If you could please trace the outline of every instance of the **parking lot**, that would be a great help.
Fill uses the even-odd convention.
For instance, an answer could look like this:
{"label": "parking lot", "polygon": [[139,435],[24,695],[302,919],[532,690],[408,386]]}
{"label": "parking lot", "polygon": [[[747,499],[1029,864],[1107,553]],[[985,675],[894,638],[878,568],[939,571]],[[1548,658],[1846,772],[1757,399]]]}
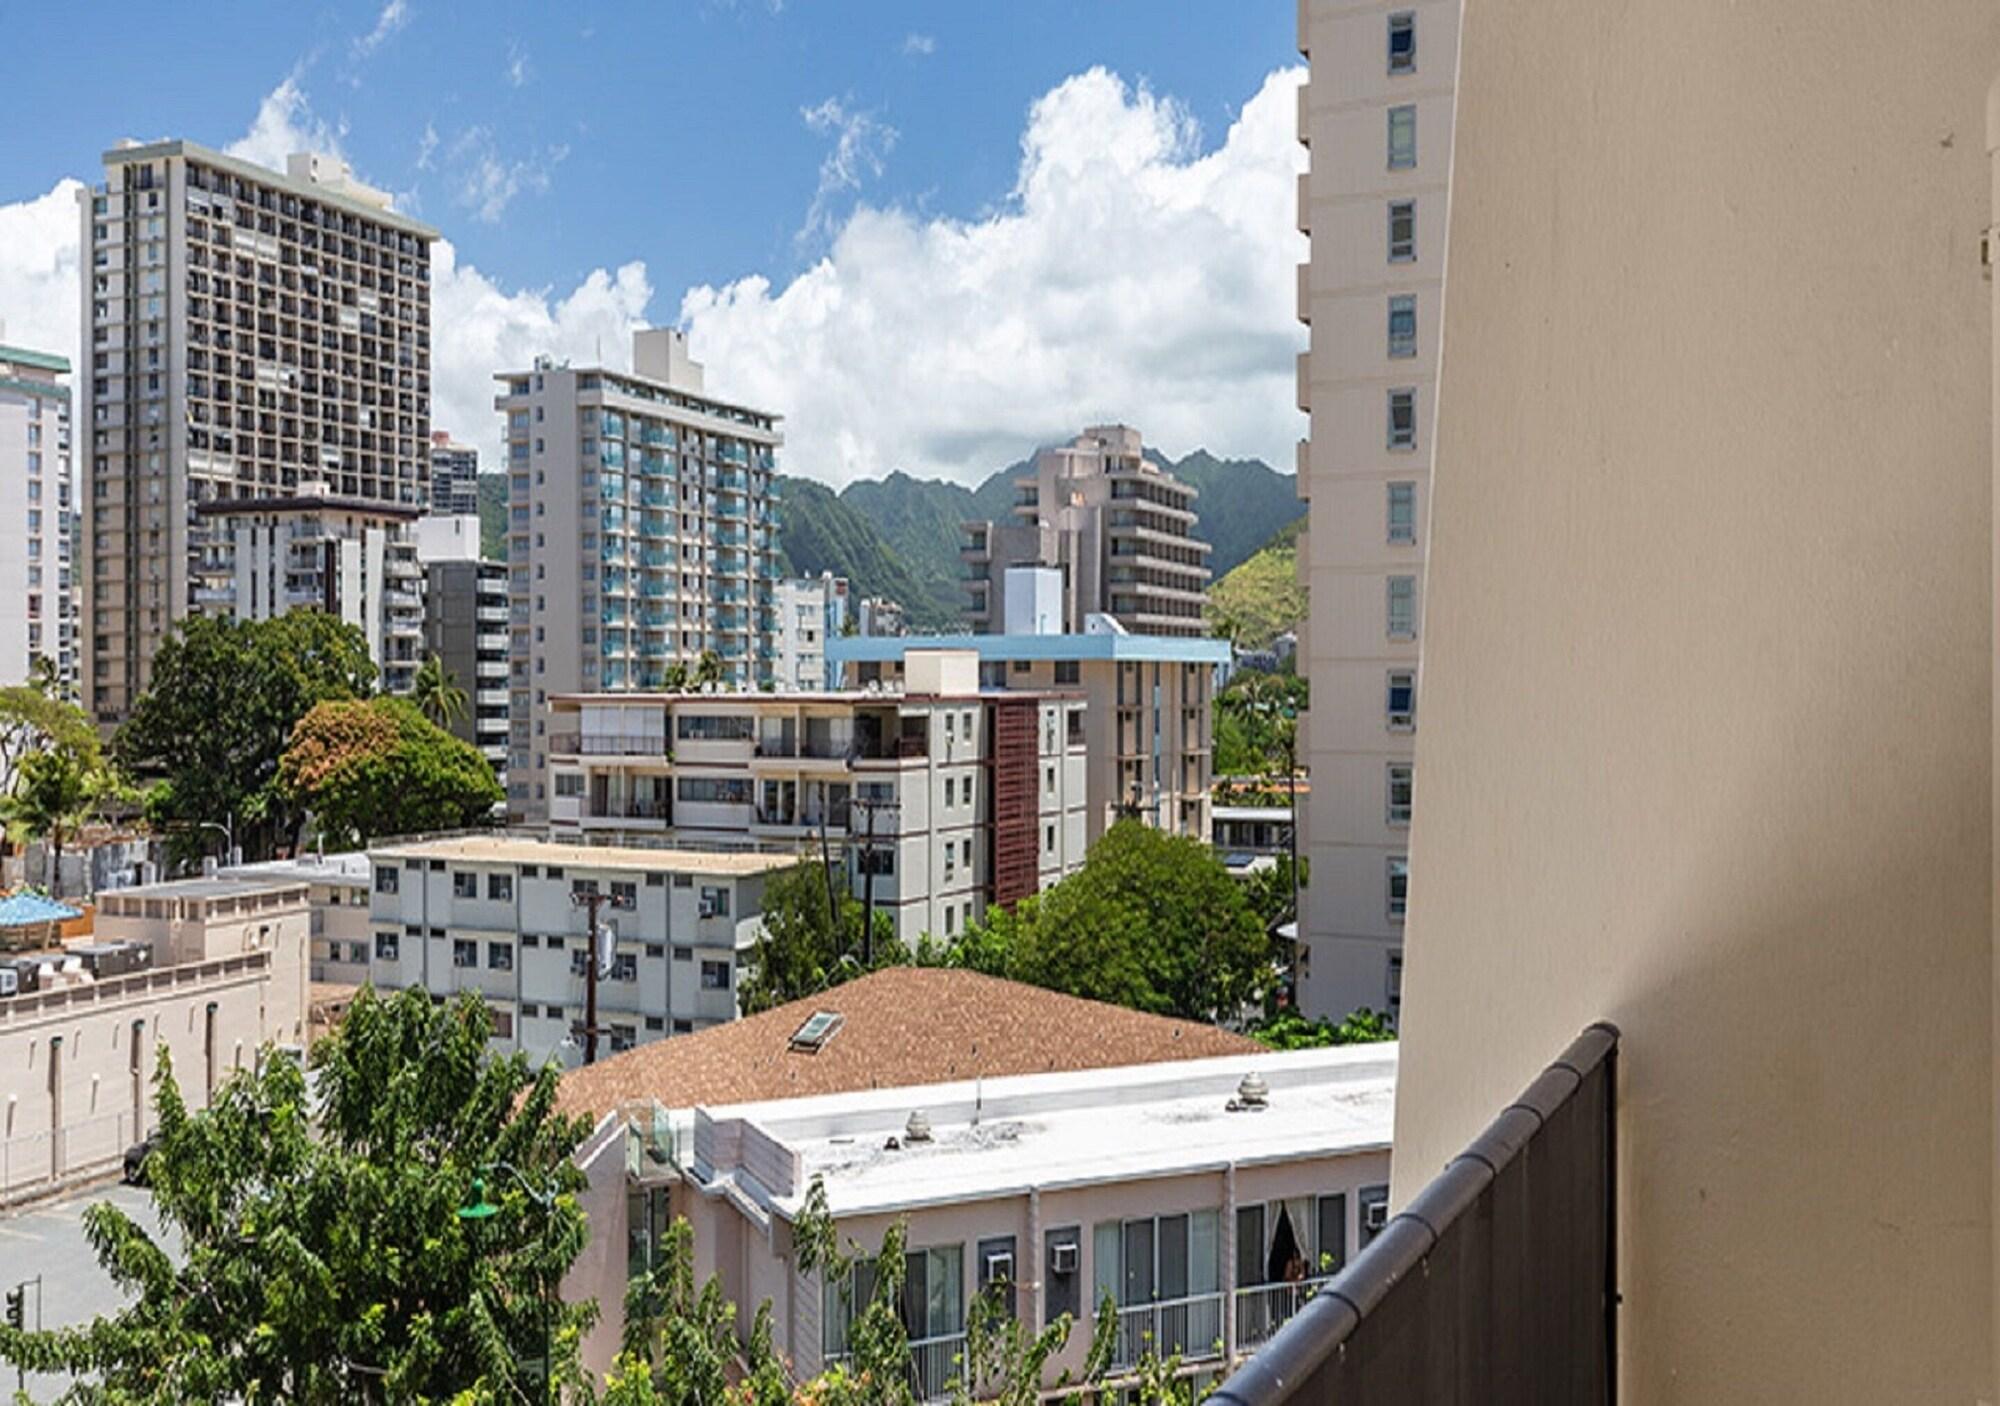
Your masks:
{"label": "parking lot", "polygon": [[[157,1236],[159,1229],[150,1194],[139,1188],[109,1184],[0,1218],[0,1290],[28,1283],[25,1308],[28,1328],[37,1324],[36,1277],[40,1275],[41,1327],[76,1325],[117,1309],[124,1299],[100,1266],[84,1232],[83,1211],[98,1201],[111,1201]],[[66,1384],[57,1379],[28,1376],[26,1385],[31,1394],[43,1400]],[[11,1368],[0,1379],[0,1391],[11,1392],[15,1382]]]}

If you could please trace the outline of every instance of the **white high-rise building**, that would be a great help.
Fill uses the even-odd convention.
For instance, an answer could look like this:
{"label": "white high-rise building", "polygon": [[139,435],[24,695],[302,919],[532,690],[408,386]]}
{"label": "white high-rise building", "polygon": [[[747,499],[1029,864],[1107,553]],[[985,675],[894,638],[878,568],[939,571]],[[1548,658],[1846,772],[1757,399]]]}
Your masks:
{"label": "white high-rise building", "polygon": [[76,612],[71,563],[70,408],[66,358],[0,344],[0,685],[20,685],[32,679],[37,658],[52,666],[62,696],[74,697],[76,682]]}
{"label": "white high-rise building", "polygon": [[500,374],[496,407],[504,417],[509,483],[508,560],[511,604],[509,814],[526,820],[547,818],[547,703],[556,694],[661,690],[712,650],[727,686],[750,689],[773,679],[778,568],[775,453],[782,440],[776,415],[706,396],[701,365],[690,359],[684,333],[666,328],[635,331],[632,371],[548,364]]}
{"label": "white high-rise building", "polygon": [[1301,6],[1299,45],[1313,65],[1299,102],[1300,139],[1310,151],[1310,170],[1299,181],[1299,226],[1311,239],[1311,260],[1301,268],[1299,317],[1310,326],[1310,350],[1299,361],[1299,403],[1312,416],[1298,464],[1298,489],[1310,499],[1308,530],[1297,553],[1312,609],[1301,649],[1314,703],[1303,728],[1303,754],[1313,779],[1301,832],[1310,864],[1298,958],[1299,1000],[1307,1014],[1338,1017],[1361,1005],[1395,1014],[1400,1002],[1403,926],[1410,881],[1407,836],[1412,810],[1419,651],[1459,13],[1458,0],[1408,0],[1360,5],[1311,0]]}
{"label": "white high-rise building", "polygon": [[843,634],[850,619],[850,595],[848,579],[826,572],[817,577],[785,579],[776,585],[777,638],[773,685],[781,692],[834,690],[839,687],[839,668],[827,659],[826,642]]}
{"label": "white high-rise building", "polygon": [[443,516],[477,515],[478,510],[477,492],[479,468],[477,447],[455,442],[447,431],[433,431],[430,445],[430,489],[429,512]]}
{"label": "white high-rise building", "polygon": [[[291,156],[284,174],[183,141],[123,145],[105,153],[105,183],[81,192],[83,373],[78,376],[83,541],[82,618],[89,622],[82,681],[86,706],[102,724],[120,721],[149,682],[153,656],[173,625],[191,613],[253,614],[326,603],[324,556],[294,571],[292,544],[330,534],[336,555],[370,557],[369,533],[390,535],[427,500],[430,424],[430,228],[389,210],[388,197],[353,180],[344,163],[310,155]],[[382,621],[371,642],[412,641],[421,617],[347,606],[338,612]],[[415,559],[384,548],[380,594],[415,593]],[[379,654],[387,686],[398,686],[400,662],[392,651]]]}

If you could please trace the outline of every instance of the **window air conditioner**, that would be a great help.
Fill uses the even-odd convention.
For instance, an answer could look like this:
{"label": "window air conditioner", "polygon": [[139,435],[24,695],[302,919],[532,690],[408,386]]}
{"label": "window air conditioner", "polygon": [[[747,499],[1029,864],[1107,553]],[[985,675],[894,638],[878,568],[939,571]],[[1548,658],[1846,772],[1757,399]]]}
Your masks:
{"label": "window air conditioner", "polygon": [[1374,1201],[1363,1207],[1363,1221],[1366,1228],[1372,1232],[1384,1229],[1388,1219],[1387,1205],[1386,1201]]}
{"label": "window air conditioner", "polygon": [[988,1283],[1001,1282],[1012,1283],[1014,1279],[1014,1256],[1012,1251],[994,1251],[987,1254],[984,1261],[984,1282]]}
{"label": "window air conditioner", "polygon": [[1050,1271],[1055,1274],[1064,1275],[1077,1273],[1079,1265],[1079,1244],[1075,1241],[1055,1244],[1050,1251]]}

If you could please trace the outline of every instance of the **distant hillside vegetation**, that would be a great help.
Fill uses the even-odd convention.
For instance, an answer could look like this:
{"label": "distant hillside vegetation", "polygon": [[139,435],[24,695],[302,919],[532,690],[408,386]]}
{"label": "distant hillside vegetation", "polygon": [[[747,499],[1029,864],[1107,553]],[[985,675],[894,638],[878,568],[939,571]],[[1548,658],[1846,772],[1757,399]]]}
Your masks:
{"label": "distant hillside vegetation", "polygon": [[1297,541],[1303,526],[1303,517],[1288,523],[1265,545],[1211,587],[1206,615],[1213,630],[1247,649],[1266,648],[1278,634],[1301,628],[1307,611],[1307,592],[1297,579]]}
{"label": "distant hillside vegetation", "polygon": [[477,495],[481,542],[481,556],[486,560],[504,563],[507,559],[506,538],[508,483],[507,475],[500,473],[481,473],[477,481]]}

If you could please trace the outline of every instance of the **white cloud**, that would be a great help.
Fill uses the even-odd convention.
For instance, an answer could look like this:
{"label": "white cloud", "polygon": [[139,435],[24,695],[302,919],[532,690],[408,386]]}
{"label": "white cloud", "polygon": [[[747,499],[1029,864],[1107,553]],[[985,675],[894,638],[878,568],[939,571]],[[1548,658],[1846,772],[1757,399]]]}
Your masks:
{"label": "white cloud", "polygon": [[346,132],[345,122],[332,127],[315,115],[294,71],[263,98],[248,133],[223,149],[226,153],[283,172],[288,155],[305,151],[340,156]]}
{"label": "white cloud", "polygon": [[814,107],[801,109],[801,116],[812,131],[835,136],[833,145],[821,162],[817,189],[799,237],[803,239],[832,225],[831,202],[844,191],[858,190],[864,179],[882,175],[886,156],[900,135],[896,129],[878,121],[871,113],[850,110],[842,101],[830,97]]}
{"label": "white cloud", "polygon": [[76,196],[83,183],[65,178],[40,197],[0,206],[0,316],[6,320],[0,342],[64,355],[77,365],[80,312],[78,284],[80,219]]}
{"label": "white cloud", "polygon": [[544,193],[549,188],[551,170],[568,156],[569,149],[565,144],[542,149],[515,161],[500,155],[490,128],[475,125],[458,136],[447,153],[456,202],[483,223],[495,223],[518,195],[525,191]]}
{"label": "white cloud", "polygon": [[906,56],[927,56],[933,54],[936,48],[936,38],[931,35],[913,32],[906,35],[901,46],[901,52]]}
{"label": "white cloud", "polygon": [[644,312],[653,292],[643,262],[632,261],[611,272],[597,268],[569,293],[558,296],[546,289],[506,291],[471,264],[461,264],[448,240],[434,243],[432,262],[433,384],[432,423],[482,447],[482,468],[501,469],[499,421],[492,407],[495,372],[527,368],[538,354],[628,368],[632,330],[645,324]]}
{"label": "white cloud", "polygon": [[504,71],[505,76],[510,85],[517,88],[524,86],[532,75],[532,70],[527,49],[516,41],[509,41],[508,62]]}
{"label": "white cloud", "polygon": [[1271,74],[1214,150],[1201,154],[1199,128],[1182,106],[1096,68],[1066,80],[1030,107],[1015,190],[997,214],[966,222],[862,205],[839,230],[825,256],[781,289],[762,276],[688,290],[679,312],[714,390],[786,414],[788,470],[839,483],[896,469],[973,481],[1032,448],[1104,419],[1125,419],[1173,455],[1201,446],[1289,466],[1301,422],[1293,406],[1294,358],[1304,339],[1294,316],[1295,267],[1308,253],[1294,222],[1295,177],[1305,161],[1294,135],[1299,68]]}
{"label": "white cloud", "polygon": [[410,16],[407,0],[387,0],[372,30],[367,34],[356,38],[353,43],[353,51],[356,58],[366,57],[407,24]]}
{"label": "white cloud", "polygon": [[427,122],[419,141],[419,148],[415,162],[416,170],[427,171],[431,169],[432,159],[440,140],[433,123]]}

